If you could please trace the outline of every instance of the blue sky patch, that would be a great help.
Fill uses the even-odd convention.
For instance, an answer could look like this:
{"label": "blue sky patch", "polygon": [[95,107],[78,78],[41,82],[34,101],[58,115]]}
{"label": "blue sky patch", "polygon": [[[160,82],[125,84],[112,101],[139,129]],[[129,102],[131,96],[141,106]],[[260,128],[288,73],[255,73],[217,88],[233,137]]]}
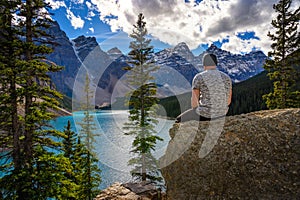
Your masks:
{"label": "blue sky patch", "polygon": [[252,31],[250,32],[239,32],[237,35],[237,37],[243,40],[247,40],[254,39],[260,40],[261,39],[254,34],[256,33]]}

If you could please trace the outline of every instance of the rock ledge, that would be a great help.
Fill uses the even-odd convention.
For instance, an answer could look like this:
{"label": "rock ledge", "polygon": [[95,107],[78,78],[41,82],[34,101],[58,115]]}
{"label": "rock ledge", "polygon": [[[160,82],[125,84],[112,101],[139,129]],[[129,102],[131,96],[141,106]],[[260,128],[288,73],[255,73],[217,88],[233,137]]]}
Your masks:
{"label": "rock ledge", "polygon": [[[242,115],[226,117],[225,123],[221,133],[218,137],[214,146],[210,152],[203,158],[199,158],[199,151],[203,144],[210,122],[200,122],[193,121],[174,125],[170,132],[171,140],[167,148],[165,155],[159,160],[163,167],[162,172],[166,182],[168,199],[174,200],[195,199],[298,199],[300,195],[300,162],[299,158],[300,152],[300,109],[284,109],[280,110],[260,111]],[[176,151],[184,149],[183,146],[187,146],[187,142],[190,142],[187,147],[179,157]]]}

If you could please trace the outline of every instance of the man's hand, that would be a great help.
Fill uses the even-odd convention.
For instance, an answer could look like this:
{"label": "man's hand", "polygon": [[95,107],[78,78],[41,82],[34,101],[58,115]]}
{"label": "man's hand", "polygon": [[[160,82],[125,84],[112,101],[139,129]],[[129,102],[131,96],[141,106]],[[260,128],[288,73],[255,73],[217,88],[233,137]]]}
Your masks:
{"label": "man's hand", "polygon": [[191,106],[192,108],[196,108],[200,105],[199,104],[200,90],[196,89],[193,89],[192,92],[191,102]]}
{"label": "man's hand", "polygon": [[232,95],[232,89],[230,89],[230,92],[228,98],[228,107],[231,103]]}

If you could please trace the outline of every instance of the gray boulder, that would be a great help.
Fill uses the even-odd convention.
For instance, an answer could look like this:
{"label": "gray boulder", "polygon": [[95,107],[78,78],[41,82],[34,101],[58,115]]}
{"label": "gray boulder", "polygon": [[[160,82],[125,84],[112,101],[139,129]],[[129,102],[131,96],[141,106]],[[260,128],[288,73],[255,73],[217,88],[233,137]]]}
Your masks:
{"label": "gray boulder", "polygon": [[[300,178],[299,174],[300,170],[300,109],[284,109],[282,110],[261,111],[235,116],[228,117],[212,122],[200,122],[192,121],[174,125],[170,132],[171,139],[168,145],[165,155],[159,160],[162,167],[162,174],[165,180],[167,188],[167,197],[172,200],[197,199],[296,199],[300,197]],[[220,129],[220,133],[213,133],[209,131],[215,125],[214,129]]]}

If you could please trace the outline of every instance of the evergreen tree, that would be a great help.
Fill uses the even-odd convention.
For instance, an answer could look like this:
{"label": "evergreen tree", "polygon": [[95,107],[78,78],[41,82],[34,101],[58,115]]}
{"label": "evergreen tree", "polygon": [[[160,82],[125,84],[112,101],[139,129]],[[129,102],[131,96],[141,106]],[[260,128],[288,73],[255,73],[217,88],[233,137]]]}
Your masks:
{"label": "evergreen tree", "polygon": [[[1,28],[0,37],[1,48],[0,53],[0,68],[1,74],[0,91],[0,97],[1,115],[0,119],[1,137],[1,148],[5,148],[5,153],[3,153],[1,159],[7,162],[0,168],[4,174],[0,181],[2,187],[3,199],[16,199],[20,200],[35,199],[46,199],[49,197],[53,197],[57,199],[65,199],[70,196],[69,191],[74,186],[64,175],[70,168],[70,164],[66,158],[53,152],[61,147],[61,143],[53,140],[55,136],[59,142],[64,135],[60,132],[44,128],[47,124],[48,120],[52,119],[53,114],[49,112],[49,108],[55,109],[59,106],[56,98],[60,97],[60,94],[50,88],[50,82],[49,73],[62,69],[54,64],[49,65],[45,60],[45,55],[52,51],[48,46],[49,41],[44,30],[50,25],[51,21],[46,10],[47,6],[42,0],[34,0],[20,1],[16,0],[8,1],[0,0],[0,27]],[[14,17],[16,13],[20,18]]]}
{"label": "evergreen tree", "polygon": [[48,151],[41,146],[38,148],[34,148],[37,159],[34,162],[35,166],[34,169],[33,180],[36,184],[35,188],[36,192],[32,194],[31,199],[43,199],[53,198],[59,200],[73,199],[77,197],[77,191],[79,187],[73,179],[69,175],[74,173],[73,164],[69,158],[65,157],[62,153]]}
{"label": "evergreen tree", "polygon": [[92,151],[94,150],[95,136],[97,136],[98,135],[94,133],[96,129],[96,127],[94,121],[94,117],[91,113],[91,112],[94,108],[91,103],[93,96],[93,91],[91,90],[90,83],[89,75],[87,73],[85,79],[84,93],[85,91],[83,102],[81,102],[81,108],[84,112],[84,117],[82,121],[83,122],[78,123],[81,127],[80,136],[83,140],[83,144],[88,148],[88,150]]}
{"label": "evergreen tree", "polygon": [[12,186],[11,182],[17,180],[19,174],[21,174],[24,163],[23,159],[24,155],[22,141],[23,137],[22,132],[24,126],[18,112],[18,104],[22,97],[22,90],[16,86],[22,82],[18,76],[21,71],[21,57],[23,52],[22,47],[22,42],[20,39],[20,29],[22,28],[13,22],[18,20],[14,15],[18,11],[22,1],[10,1],[0,0],[0,42],[1,46],[0,51],[0,86],[1,90],[0,97],[0,112],[1,148],[5,150],[5,151],[0,157],[2,161],[6,161],[1,168],[1,173],[7,175],[1,178],[1,185],[3,185],[3,198],[13,199],[17,196],[14,192],[23,186],[17,182]]}
{"label": "evergreen tree", "polygon": [[63,147],[62,149],[64,153],[64,157],[68,158],[72,166],[72,171],[66,174],[67,177],[72,180],[72,182],[76,184],[76,187],[74,187],[69,191],[73,191],[75,195],[74,196],[75,199],[82,199],[84,200],[89,199],[93,199],[99,192],[98,188],[101,181],[100,175],[100,171],[97,165],[98,161],[94,156],[90,154],[90,152],[85,145],[81,143],[81,140],[75,132],[71,130],[71,125],[69,120],[67,125],[64,131],[66,136],[63,141]]}
{"label": "evergreen tree", "polygon": [[79,141],[78,148],[83,148],[79,151],[81,152],[80,160],[82,172],[80,178],[81,178],[79,195],[80,199],[88,200],[92,200],[99,192],[99,186],[101,182],[101,178],[100,175],[101,171],[97,165],[99,161],[96,157],[94,150],[96,149],[94,145],[96,141],[94,137],[99,135],[95,133],[96,128],[94,121],[94,117],[91,113],[91,109],[95,109],[91,105],[92,95],[92,91],[90,87],[90,80],[87,72],[85,82],[85,93],[84,100],[80,108],[84,110],[84,117],[82,122],[78,123],[81,127],[80,133],[80,137],[83,141],[84,148],[81,147],[81,142]]}
{"label": "evergreen tree", "polygon": [[129,161],[129,165],[135,166],[131,173],[135,177],[143,181],[148,180],[160,180],[157,169],[157,162],[150,151],[155,150],[156,141],[162,139],[156,135],[154,128],[157,121],[151,114],[154,114],[153,110],[159,99],[155,96],[157,88],[155,83],[153,81],[154,77],[150,74],[159,68],[154,65],[154,61],[150,58],[154,48],[150,45],[151,40],[146,38],[147,32],[146,25],[143,14],[139,14],[137,23],[134,26],[133,33],[129,36],[134,39],[130,44],[131,51],[128,56],[132,59],[128,62],[130,66],[125,69],[130,71],[127,76],[128,83],[132,88],[133,92],[129,92],[128,96],[130,97],[129,102],[130,111],[129,122],[125,123],[124,130],[126,131],[125,135],[132,135],[135,137],[131,147],[133,147],[132,151],[136,156]]}
{"label": "evergreen tree", "polygon": [[95,198],[100,192],[99,186],[101,182],[101,177],[100,175],[101,171],[98,165],[99,161],[94,154],[93,154],[87,149],[85,145],[81,144],[80,137],[78,141],[77,151],[78,155],[81,155],[78,158],[77,166],[76,170],[80,169],[80,172],[76,175],[78,175],[79,185],[78,195],[77,198],[80,199],[87,200],[91,200]]}
{"label": "evergreen tree", "polygon": [[78,166],[80,162],[80,154],[78,153],[82,147],[78,145],[78,140],[79,140],[78,136],[75,132],[71,130],[71,124],[69,120],[68,119],[68,123],[64,130],[65,137],[64,138],[62,142],[63,143],[62,148],[63,155],[69,160],[72,167],[72,171],[68,172],[65,176],[67,177],[79,187],[75,188],[73,188],[76,192],[80,188],[79,184],[80,180],[79,179],[81,171]]}
{"label": "evergreen tree", "polygon": [[[55,72],[61,69],[60,67],[44,62],[45,55],[51,53],[52,49],[47,46],[50,42],[44,30],[50,26],[51,21],[48,16],[47,5],[43,0],[28,0],[21,4],[20,16],[24,18],[24,22],[20,22],[24,31],[24,40],[22,48],[24,52],[22,64],[22,72],[20,75],[23,80],[22,84],[24,100],[24,116],[22,120],[24,122],[23,137],[22,141],[23,145],[23,151],[24,161],[23,172],[20,181],[24,188],[16,191],[18,199],[37,199],[44,194],[35,188],[40,188],[45,187],[45,184],[51,184],[51,182],[41,182],[40,176],[32,176],[36,170],[42,170],[43,173],[47,173],[42,168],[38,169],[35,167],[39,167],[38,162],[43,154],[39,155],[40,152],[38,147],[42,148],[46,146],[52,146],[54,142],[50,141],[49,136],[53,134],[55,137],[58,132],[54,131],[42,131],[41,128],[46,125],[46,121],[52,119],[53,114],[48,111],[49,108],[56,109],[59,104],[55,97],[62,97],[59,93],[50,88],[50,79],[48,75],[49,72]],[[52,158],[57,161],[58,161],[53,153],[48,159]],[[59,169],[56,173],[61,173]],[[54,187],[56,185],[52,183]]]}
{"label": "evergreen tree", "polygon": [[1,159],[4,156],[12,156],[14,160],[15,165],[14,167],[16,171],[20,169],[22,154],[21,156],[20,133],[20,121],[18,118],[18,114],[17,110],[18,106],[18,101],[20,101],[20,90],[16,85],[21,83],[17,76],[20,71],[20,66],[18,65],[22,51],[20,51],[21,41],[19,38],[19,27],[12,23],[16,20],[13,14],[17,11],[21,1],[12,1],[0,0],[0,45],[1,45],[0,52],[0,111],[1,149],[12,149],[11,154],[4,154],[0,156]]}
{"label": "evergreen tree", "polygon": [[297,103],[299,105],[296,97],[300,95],[299,91],[292,91],[295,84],[296,75],[295,66],[299,65],[299,57],[294,58],[290,58],[289,55],[296,51],[300,49],[300,33],[298,32],[298,28],[300,17],[300,8],[298,8],[294,11],[291,11],[290,8],[292,0],[281,0],[277,3],[273,7],[278,14],[276,19],[272,20],[272,25],[277,31],[273,34],[269,32],[268,35],[274,42],[271,46],[273,50],[267,54],[271,59],[266,61],[264,68],[269,71],[268,75],[273,82],[274,87],[274,91],[264,96],[267,106],[272,109],[276,108],[280,108],[297,107]]}
{"label": "evergreen tree", "polygon": [[68,121],[67,125],[64,130],[65,137],[62,143],[63,143],[63,146],[62,151],[64,152],[64,156],[70,159],[70,160],[74,160],[74,158],[76,147],[78,137],[76,133],[75,132],[71,130],[71,123],[68,119]]}

